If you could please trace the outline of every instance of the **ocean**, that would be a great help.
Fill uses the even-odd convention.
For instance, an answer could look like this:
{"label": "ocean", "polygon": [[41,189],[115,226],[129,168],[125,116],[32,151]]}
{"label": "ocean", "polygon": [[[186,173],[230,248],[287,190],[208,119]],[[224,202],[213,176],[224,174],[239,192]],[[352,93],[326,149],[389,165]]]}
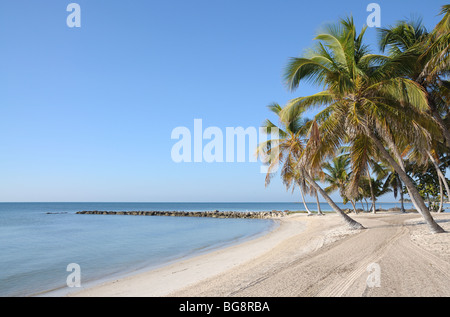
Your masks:
{"label": "ocean", "polygon": [[[0,203],[0,296],[6,297],[61,295],[74,289],[67,287],[67,278],[72,272],[69,265],[73,263],[79,266],[82,287],[156,267],[184,258],[193,256],[260,236],[276,227],[276,221],[264,219],[229,219],[178,217],[111,216],[103,215],[77,215],[76,211],[91,210],[114,211],[239,211],[304,210],[303,204],[295,203]],[[378,203],[377,207],[386,209],[400,205],[398,204]],[[327,203],[320,204],[323,211],[332,211]],[[316,203],[312,203],[308,205],[313,210],[317,209]],[[411,204],[406,204],[406,208],[411,208]]]}

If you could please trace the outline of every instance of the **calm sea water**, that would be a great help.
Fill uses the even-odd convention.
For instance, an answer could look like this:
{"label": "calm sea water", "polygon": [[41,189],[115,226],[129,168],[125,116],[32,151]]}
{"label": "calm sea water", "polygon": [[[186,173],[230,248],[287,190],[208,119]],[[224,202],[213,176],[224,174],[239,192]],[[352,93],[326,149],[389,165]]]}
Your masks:
{"label": "calm sea water", "polygon": [[[152,210],[165,211],[205,211],[209,210],[238,211],[303,210],[303,205],[296,203],[0,203],[0,296],[31,296],[51,290],[69,291],[66,282],[69,273],[66,268],[71,262],[80,265],[82,286],[90,283],[147,268],[159,266],[181,258],[191,256],[257,236],[273,229],[276,223],[270,220],[161,217],[117,216],[95,215],[76,215],[76,211],[89,210],[122,211],[148,211]],[[382,209],[398,206],[400,204],[378,204]],[[324,211],[331,210],[328,204],[321,204]],[[316,209],[316,204],[309,204],[312,210]]]}

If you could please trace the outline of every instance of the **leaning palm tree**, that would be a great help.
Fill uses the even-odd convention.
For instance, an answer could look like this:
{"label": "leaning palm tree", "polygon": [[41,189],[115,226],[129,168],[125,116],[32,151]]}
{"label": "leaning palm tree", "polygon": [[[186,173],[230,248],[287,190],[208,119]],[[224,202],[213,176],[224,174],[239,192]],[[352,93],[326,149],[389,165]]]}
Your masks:
{"label": "leaning palm tree", "polygon": [[445,115],[448,114],[448,104],[443,96],[446,89],[450,84],[445,78],[448,73],[448,67],[444,67],[442,59],[444,57],[448,58],[448,52],[443,54],[442,49],[443,38],[447,36],[441,33],[446,20],[445,16],[441,22],[441,26],[438,25],[434,31],[429,33],[420,19],[413,19],[406,21],[400,21],[396,25],[386,28],[380,30],[380,48],[384,53],[385,49],[389,52],[389,56],[400,61],[397,66],[399,65],[404,76],[414,81],[418,84],[427,92],[428,104],[427,114],[433,119],[442,131],[442,140],[450,151],[450,131],[445,122]]}
{"label": "leaning palm tree", "polygon": [[317,191],[316,189],[315,191],[315,189],[311,187],[313,191],[314,196],[315,196],[317,207],[317,211],[318,215],[326,215],[322,212],[319,198],[319,195]]}
{"label": "leaning palm tree", "polygon": [[370,199],[372,196],[372,192],[370,186],[370,182],[368,176],[364,176],[359,179],[358,194],[357,198],[355,199],[360,200],[363,211],[365,211],[364,205],[364,201],[366,203],[367,211],[368,212],[370,212],[370,209],[369,204],[367,199]]}
{"label": "leaning palm tree", "polygon": [[348,169],[350,163],[350,159],[348,155],[343,154],[332,159],[331,162],[325,162],[323,165],[325,176],[325,182],[329,183],[325,190],[327,193],[331,193],[335,191],[338,191],[345,205],[349,201],[350,201],[356,214],[357,212],[355,202],[351,199],[346,196],[346,188],[350,178],[349,174]]}
{"label": "leaning palm tree", "polygon": [[[380,45],[382,50],[388,49],[391,56],[408,56],[408,67],[404,67],[405,71],[404,75],[417,83],[427,92],[428,104],[428,113],[433,120],[437,123],[442,133],[442,137],[433,137],[431,150],[425,149],[423,154],[427,159],[420,164],[428,164],[428,160],[433,164],[437,171],[439,179],[440,190],[443,194],[443,185],[449,193],[448,185],[445,177],[439,168],[438,160],[435,154],[439,147],[444,152],[450,153],[450,139],[449,110],[450,83],[446,79],[449,73],[450,44],[448,40],[450,29],[450,4],[442,7],[441,14],[445,14],[443,18],[436,26],[432,32],[428,33],[420,20],[402,21],[395,26],[381,30]],[[414,199],[411,200],[416,205]]]}
{"label": "leaning palm tree", "polygon": [[[320,215],[325,215],[322,211],[319,198],[319,194],[317,190],[312,186],[309,186],[309,194],[315,197],[316,201],[317,209],[317,214]],[[321,180],[321,178],[319,177],[317,177],[314,179],[316,182]]]}
{"label": "leaning palm tree", "polygon": [[443,207],[444,191],[444,187],[448,197],[450,191],[450,187],[448,183],[447,179],[443,172],[444,168],[441,170],[439,153],[445,153],[439,151],[444,148],[439,146],[438,142],[432,142],[433,148],[430,150],[424,151],[411,151],[409,157],[409,161],[414,162],[418,169],[420,169],[423,171],[427,171],[430,167],[434,169],[436,173],[432,173],[435,177],[440,188],[441,198],[441,202],[440,211]]}
{"label": "leaning palm tree", "polygon": [[392,191],[395,199],[397,199],[398,195],[400,196],[401,210],[402,213],[405,213],[404,203],[404,199],[403,184],[397,172],[388,164],[382,162],[378,166],[378,170],[376,168],[377,180],[384,180],[383,188],[390,188]]}
{"label": "leaning palm tree", "polygon": [[410,156],[410,161],[415,162],[415,174],[418,175],[422,174],[422,175],[426,174],[430,177],[429,179],[430,183],[438,184],[439,189],[440,193],[440,201],[439,212],[443,211],[443,206],[445,194],[449,195],[450,191],[448,181],[444,174],[445,167],[441,167],[440,162],[439,152],[439,148],[436,147],[432,152],[427,151],[425,155],[419,151],[414,151]]}
{"label": "leaning palm tree", "polygon": [[340,209],[329,196],[317,183],[315,179],[318,176],[319,172],[312,173],[308,170],[305,161],[305,150],[315,142],[314,135],[316,124],[312,121],[302,119],[302,112],[290,112],[291,116],[283,120],[280,116],[283,108],[277,104],[272,104],[268,108],[279,117],[281,128],[267,119],[262,126],[266,128],[268,133],[275,129],[279,135],[279,139],[271,139],[264,142],[260,143],[257,149],[257,155],[267,162],[269,166],[266,176],[266,187],[270,182],[271,178],[275,175],[275,171],[281,166],[280,174],[284,184],[288,187],[295,185],[303,185],[307,183],[310,186],[321,195],[351,229],[363,229],[364,227],[358,222],[351,218]]}
{"label": "leaning palm tree", "polygon": [[299,172],[300,171],[296,168],[297,162],[291,157],[285,161],[281,173],[281,177],[285,186],[288,190],[291,186],[293,192],[296,187],[298,187],[301,195],[302,202],[306,211],[310,215],[314,215],[309,208],[305,199],[305,193],[310,191],[308,184]]}
{"label": "leaning palm tree", "polygon": [[[262,148],[258,148],[258,154],[264,153],[265,150],[269,150],[266,146],[273,147],[274,142],[282,142],[278,145],[277,150],[284,149],[279,155],[284,155],[283,162],[278,161],[278,157],[274,157],[272,168],[275,164],[283,163],[280,174],[283,183],[287,189],[292,188],[292,192],[297,187],[299,188],[303,204],[308,214],[311,215],[312,213],[308,207],[304,197],[305,192],[309,191],[307,182],[304,180],[296,167],[298,156],[300,138],[306,134],[307,130],[307,121],[295,120],[284,125],[283,128],[279,128],[269,120],[267,118],[262,127],[267,129],[269,133],[273,128],[276,128],[281,140],[270,140],[262,144]],[[279,104],[273,103],[267,108],[276,115],[279,115],[282,108]],[[274,173],[270,170],[266,175],[265,186],[269,185]]]}
{"label": "leaning palm tree", "polygon": [[290,101],[281,114],[282,119],[289,119],[290,113],[315,108],[322,109],[314,118],[319,126],[320,140],[323,145],[309,155],[310,164],[320,164],[326,156],[331,156],[347,141],[350,145],[350,154],[354,176],[354,182],[349,182],[350,192],[354,198],[357,194],[357,179],[366,173],[367,161],[371,154],[370,149],[375,148],[384,159],[394,168],[417,203],[419,211],[433,233],[438,233],[444,231],[434,220],[417,189],[400,164],[385,147],[397,142],[395,135],[400,134],[413,146],[429,148],[429,140],[437,132],[434,123],[425,116],[428,105],[426,94],[417,83],[401,76],[403,70],[398,68],[399,59],[369,53],[367,46],[362,43],[365,27],[358,36],[352,18],[341,20],[339,24],[330,26],[326,31],[316,37],[317,44],[304,57],[292,58],[286,69],[285,76],[288,87],[294,91],[302,81],[309,81],[323,87],[323,91],[310,96],[297,98]]}
{"label": "leaning palm tree", "polygon": [[450,187],[448,184],[447,178],[446,177],[442,171],[440,166],[439,153],[439,149],[440,148],[436,147],[431,151],[427,152],[428,157],[430,160],[436,171],[439,181],[441,189],[442,199],[444,198],[444,187],[448,198],[449,197],[450,199]]}

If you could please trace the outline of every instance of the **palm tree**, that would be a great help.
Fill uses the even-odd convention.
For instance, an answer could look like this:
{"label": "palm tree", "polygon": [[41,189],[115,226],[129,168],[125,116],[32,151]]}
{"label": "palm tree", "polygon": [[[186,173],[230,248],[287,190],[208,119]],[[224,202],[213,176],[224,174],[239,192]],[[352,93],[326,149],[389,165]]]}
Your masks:
{"label": "palm tree", "polygon": [[399,65],[403,57],[386,57],[381,55],[369,54],[367,46],[363,44],[363,37],[366,27],[358,36],[352,18],[341,20],[339,24],[330,26],[326,31],[316,37],[317,45],[304,57],[292,58],[286,69],[285,76],[288,87],[294,91],[302,81],[309,81],[324,87],[323,91],[316,94],[291,100],[281,114],[283,119],[288,119],[290,113],[315,108],[323,108],[313,119],[317,122],[322,145],[309,153],[309,161],[316,166],[328,156],[332,156],[344,142],[350,142],[350,154],[354,179],[349,184],[350,197],[356,197],[358,193],[358,179],[366,172],[368,160],[372,154],[371,149],[375,148],[378,152],[397,172],[419,207],[419,211],[433,233],[445,232],[434,220],[418,191],[404,170],[386,148],[389,144],[398,142],[395,136],[399,134],[413,146],[429,148],[429,139],[436,129],[425,115],[428,105],[426,94],[417,83],[401,76],[404,71]]}
{"label": "palm tree", "polygon": [[[432,197],[435,199],[439,196],[440,202],[438,210],[440,212],[444,210],[443,206],[445,195],[445,193],[449,194],[449,184],[443,173],[448,167],[446,161],[448,157],[434,153],[437,157],[433,157],[427,162],[426,157],[422,158],[416,153],[413,161],[408,161],[407,167],[407,171],[415,181],[423,197],[428,200]],[[437,210],[435,204],[433,204],[433,210]],[[442,160],[442,163],[438,163],[438,160]]]}
{"label": "palm tree", "polygon": [[[283,165],[281,171],[281,178],[287,189],[292,188],[293,192],[296,186],[299,188],[305,209],[309,215],[312,214],[306,203],[304,193],[309,190],[307,184],[299,172],[295,167],[297,163],[298,152],[300,151],[299,147],[300,137],[305,135],[307,131],[307,121],[294,120],[288,124],[284,125],[283,129],[279,128],[269,120],[267,119],[262,126],[269,131],[277,127],[280,136],[280,140],[270,140],[262,144],[262,147],[258,148],[258,153],[260,154],[267,150],[267,146],[273,147],[273,146],[276,141],[282,143],[278,145],[277,151],[282,149],[285,151],[278,153],[281,155],[285,155]],[[270,111],[278,116],[282,108],[279,104],[274,103],[268,106]],[[271,169],[266,175],[266,186],[268,186],[274,173],[273,174]],[[275,156],[272,167],[282,162],[277,161],[277,157]]]}
{"label": "palm tree", "polygon": [[291,112],[291,116],[284,119],[280,117],[282,110],[281,106],[277,104],[272,104],[268,108],[278,116],[281,128],[267,119],[262,126],[270,133],[274,129],[279,132],[279,139],[271,139],[264,142],[260,143],[257,149],[257,155],[261,157],[268,162],[269,166],[266,176],[266,187],[274,175],[273,171],[282,164],[280,173],[283,181],[287,188],[296,184],[309,185],[323,197],[351,229],[363,229],[364,227],[359,223],[351,218],[343,212],[317,183],[314,178],[317,174],[312,173],[307,170],[307,164],[305,164],[305,150],[315,141],[314,137],[314,133],[316,126],[313,121],[302,119],[302,112]]}
{"label": "palm tree", "polygon": [[346,194],[346,188],[350,177],[348,169],[350,163],[350,159],[348,155],[344,154],[331,159],[333,161],[323,163],[323,167],[325,174],[325,181],[330,185],[324,189],[327,193],[331,193],[338,190],[344,204],[350,201],[354,209],[355,213],[357,213],[355,204],[353,200],[348,198]]}
{"label": "palm tree", "polygon": [[404,213],[405,211],[404,205],[404,201],[403,184],[397,172],[389,165],[382,162],[376,172],[379,180],[384,180],[383,188],[389,188],[392,190],[395,200],[400,195],[401,208],[401,212]]}
{"label": "palm tree", "polygon": [[[443,56],[448,59],[448,47],[447,54],[443,54],[442,49],[443,38],[448,36],[448,29],[446,34],[442,33],[447,20],[449,11],[433,32],[429,33],[426,29],[421,20],[400,21],[394,26],[380,30],[380,48],[383,52],[388,49],[390,57],[395,58],[401,61],[400,65],[404,76],[416,82],[427,92],[428,102],[428,113],[438,125],[442,132],[443,140],[449,151],[450,147],[450,131],[444,119],[445,115],[448,114],[448,104],[443,96],[445,95],[444,90],[448,90],[449,82],[444,78],[448,71],[448,67],[444,68]],[[440,51],[435,50],[439,47]],[[446,12],[443,8],[442,12]]]}
{"label": "palm tree", "polygon": [[[432,139],[432,150],[425,150],[424,154],[429,159],[436,169],[438,173],[440,187],[440,191],[443,192],[443,184],[446,188],[447,193],[449,193],[449,187],[445,177],[439,168],[438,161],[435,154],[438,148],[448,153],[450,150],[450,138],[449,111],[448,107],[449,103],[449,93],[450,83],[445,79],[449,73],[449,53],[450,9],[450,4],[442,7],[441,14],[445,14],[443,18],[429,34],[420,20],[400,21],[396,26],[380,30],[380,46],[383,51],[388,48],[391,56],[399,56],[408,57],[408,67],[404,67],[405,71],[404,75],[418,83],[428,93],[428,113],[438,125],[442,132],[442,137]],[[420,164],[428,164],[425,160]],[[439,143],[442,138],[442,144]]]}
{"label": "palm tree", "polygon": [[[410,151],[408,160],[415,164],[415,170],[417,170],[416,175],[420,173],[426,173],[434,176],[429,180],[435,184],[439,184],[438,186],[440,190],[441,196],[440,210],[444,209],[443,208],[444,192],[444,187],[448,197],[450,190],[449,185],[444,173],[445,167],[441,168],[440,164],[441,164],[440,160],[446,152],[445,146],[441,144],[435,140],[431,140],[431,149],[424,151],[411,150],[407,147],[405,151]],[[433,172],[429,172],[430,168],[435,170]]]}
{"label": "palm tree", "polygon": [[444,196],[444,192],[443,188],[445,187],[446,192],[448,197],[450,198],[450,188],[447,180],[439,165],[439,159],[437,154],[435,153],[438,151],[433,151],[433,153],[427,152],[429,153],[427,153],[436,171],[437,175],[439,179],[440,188],[442,199],[441,206],[443,203]]}
{"label": "palm tree", "polygon": [[376,208],[375,204],[378,198],[392,191],[393,190],[389,187],[385,187],[383,181],[378,179],[370,178],[370,181],[373,193],[371,193],[371,198],[373,199],[372,204],[372,212],[376,214]]}
{"label": "palm tree", "polygon": [[444,15],[442,19],[436,26],[434,30],[435,33],[441,36],[444,36],[449,34],[450,30],[450,4],[446,5],[442,5],[440,15]]}
{"label": "palm tree", "polygon": [[291,162],[286,162],[282,172],[282,177],[283,181],[287,188],[292,187],[292,192],[295,190],[295,184],[299,188],[303,205],[309,216],[313,214],[309,208],[306,202],[305,197],[305,193],[310,191],[308,184],[296,168],[297,161],[289,161]]}
{"label": "palm tree", "polygon": [[314,196],[315,196],[317,207],[317,211],[318,215],[326,215],[322,212],[320,203],[319,199],[319,196],[317,190],[316,190],[313,188],[312,188]]}
{"label": "palm tree", "polygon": [[[424,52],[421,57],[427,61],[424,70],[424,74],[426,73],[433,78],[437,75],[448,75],[450,67],[450,5],[443,5],[440,14],[444,16],[441,21],[434,28],[431,33],[431,40],[426,43]],[[448,101],[448,81],[443,81],[441,86],[446,92]]]}
{"label": "palm tree", "polygon": [[[315,187],[310,186],[309,189],[310,190],[309,194],[315,197],[316,201],[317,209],[317,214],[320,215],[326,215],[322,212],[319,198],[319,194],[318,191],[313,188]],[[314,180],[317,182],[320,181],[320,178],[316,177]]]}
{"label": "palm tree", "polygon": [[371,178],[369,182],[369,178],[366,176],[364,176],[359,179],[358,195],[357,198],[361,203],[361,205],[364,212],[365,210],[363,201],[365,201],[367,209],[367,213],[368,211],[369,213],[370,209],[367,199],[370,199],[372,196],[371,186],[370,183],[372,180]]}
{"label": "palm tree", "polygon": [[[393,190],[388,187],[383,186],[383,180],[375,179],[369,174],[360,178],[359,185],[359,192],[358,199],[362,201],[363,199],[366,203],[368,212],[370,211],[374,214],[377,212],[376,205],[377,198]],[[370,208],[367,199],[370,199],[372,203]]]}

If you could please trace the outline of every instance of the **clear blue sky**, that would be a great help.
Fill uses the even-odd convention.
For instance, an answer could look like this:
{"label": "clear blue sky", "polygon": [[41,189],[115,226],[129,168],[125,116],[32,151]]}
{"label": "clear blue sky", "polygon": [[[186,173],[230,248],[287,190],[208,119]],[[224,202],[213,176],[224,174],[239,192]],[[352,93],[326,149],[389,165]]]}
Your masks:
{"label": "clear blue sky", "polygon": [[[176,141],[170,139],[172,130],[179,126],[193,127],[193,119],[202,119],[204,127],[258,127],[269,115],[266,106],[274,100],[282,104],[291,98],[316,92],[314,88],[306,86],[290,94],[282,84],[281,75],[288,58],[298,55],[311,44],[318,27],[352,13],[358,26],[362,27],[368,15],[365,8],[373,1],[229,0],[112,1],[98,0],[78,0],[81,10],[81,28],[69,28],[66,24],[68,0],[2,0],[0,6],[0,201],[297,201],[300,194],[287,192],[276,177],[268,189],[264,187],[264,175],[259,174],[259,163],[173,163],[170,150]],[[438,10],[446,1],[419,1],[379,0],[383,27],[413,14],[423,17],[425,24],[431,29],[439,19]],[[367,31],[367,42],[375,42],[376,28]]]}

